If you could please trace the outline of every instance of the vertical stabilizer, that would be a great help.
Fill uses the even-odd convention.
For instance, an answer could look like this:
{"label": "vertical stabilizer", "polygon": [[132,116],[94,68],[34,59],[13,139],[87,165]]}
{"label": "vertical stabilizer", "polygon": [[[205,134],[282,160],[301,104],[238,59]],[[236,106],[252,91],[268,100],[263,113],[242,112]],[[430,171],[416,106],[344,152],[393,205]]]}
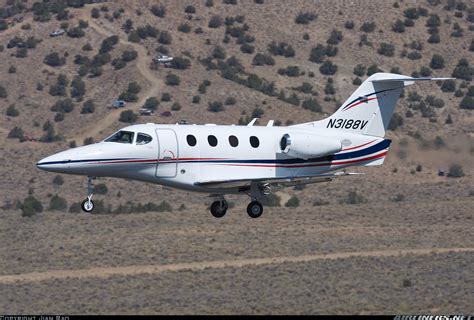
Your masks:
{"label": "vertical stabilizer", "polygon": [[316,128],[322,128],[334,130],[340,130],[360,134],[378,137],[384,137],[394,111],[397,102],[401,92],[404,87],[412,84],[416,81],[429,80],[446,80],[452,78],[415,78],[402,75],[386,73],[375,73],[363,82],[337,111],[328,118],[318,121],[302,124],[300,125],[311,125]]}

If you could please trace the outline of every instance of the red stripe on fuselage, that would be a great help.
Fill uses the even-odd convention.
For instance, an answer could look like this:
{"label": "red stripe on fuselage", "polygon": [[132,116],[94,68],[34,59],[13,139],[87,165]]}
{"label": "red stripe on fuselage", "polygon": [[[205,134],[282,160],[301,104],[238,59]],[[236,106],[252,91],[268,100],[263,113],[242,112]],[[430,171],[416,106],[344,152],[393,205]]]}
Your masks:
{"label": "red stripe on fuselage", "polygon": [[[351,160],[335,162],[318,163],[308,164],[287,165],[265,164],[237,164],[215,163],[210,163],[216,165],[234,166],[245,167],[263,167],[296,168],[322,166],[341,165],[367,161],[376,159],[382,157],[386,155],[388,151],[384,151],[383,153],[379,154],[373,156],[360,159]],[[93,164],[104,164],[127,163],[153,163],[157,162],[164,163],[170,163],[182,161],[193,161],[220,160],[226,160],[229,158],[181,158],[179,159],[171,159],[164,161],[158,161],[157,159],[139,160],[127,160],[111,162],[96,162]]]}

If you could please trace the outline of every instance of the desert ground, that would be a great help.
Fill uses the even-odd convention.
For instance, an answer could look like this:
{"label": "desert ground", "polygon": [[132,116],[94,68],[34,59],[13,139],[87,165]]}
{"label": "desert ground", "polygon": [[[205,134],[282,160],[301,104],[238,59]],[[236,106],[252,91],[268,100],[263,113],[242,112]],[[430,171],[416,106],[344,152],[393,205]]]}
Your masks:
{"label": "desert ground", "polygon": [[[352,205],[339,204],[291,209],[287,208],[267,208],[264,216],[257,220],[246,217],[244,205],[237,205],[222,219],[213,219],[205,208],[175,212],[128,214],[77,214],[58,212],[41,214],[26,220],[13,212],[4,212],[0,217],[1,262],[0,288],[3,293],[0,308],[4,313],[61,313],[164,314],[287,314],[338,314],[425,313],[446,314],[473,313],[474,246],[472,209],[474,197],[460,194],[456,199],[440,198],[427,194],[424,201],[393,202],[384,200]],[[445,187],[437,186],[438,191],[446,191]]]}

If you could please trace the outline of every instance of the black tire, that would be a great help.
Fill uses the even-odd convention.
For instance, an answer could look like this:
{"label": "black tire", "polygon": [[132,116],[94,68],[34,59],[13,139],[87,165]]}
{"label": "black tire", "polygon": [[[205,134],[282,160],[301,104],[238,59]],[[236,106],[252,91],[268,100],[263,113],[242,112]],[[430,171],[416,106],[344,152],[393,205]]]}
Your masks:
{"label": "black tire", "polygon": [[248,215],[252,218],[256,218],[260,217],[263,213],[263,206],[257,201],[253,201],[248,205],[247,210]]}
{"label": "black tire", "polygon": [[[90,213],[94,210],[95,206],[93,201],[91,200],[86,199],[81,203],[81,207],[84,212]],[[90,205],[87,204],[90,202]]]}
{"label": "black tire", "polygon": [[210,213],[216,218],[221,218],[225,215],[228,208],[228,206],[226,202],[224,201],[221,207],[221,203],[220,201],[216,201],[211,204]]}

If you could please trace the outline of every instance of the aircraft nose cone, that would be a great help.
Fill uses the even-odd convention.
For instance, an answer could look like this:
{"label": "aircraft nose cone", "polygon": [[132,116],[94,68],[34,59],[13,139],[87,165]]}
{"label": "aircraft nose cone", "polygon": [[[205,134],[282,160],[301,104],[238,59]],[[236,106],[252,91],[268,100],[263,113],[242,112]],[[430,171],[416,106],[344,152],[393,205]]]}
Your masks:
{"label": "aircraft nose cone", "polygon": [[59,172],[63,171],[66,164],[70,162],[70,160],[66,159],[59,159],[57,155],[58,154],[56,154],[42,159],[35,164],[38,168],[46,171]]}
{"label": "aircraft nose cone", "polygon": [[40,169],[44,169],[45,167],[46,158],[44,158],[42,159],[36,163],[36,166]]}
{"label": "aircraft nose cone", "polygon": [[46,157],[42,159],[37,162],[36,165],[39,169],[46,170],[47,170],[48,166],[48,162],[50,162],[48,158],[49,158],[51,157]]}
{"label": "aircraft nose cone", "polygon": [[80,174],[85,175],[93,172],[89,170],[97,168],[91,164],[100,160],[92,160],[95,159],[100,159],[102,156],[101,145],[88,145],[63,151],[49,156],[42,159],[36,163],[37,168],[47,171],[60,173],[73,174]]}

